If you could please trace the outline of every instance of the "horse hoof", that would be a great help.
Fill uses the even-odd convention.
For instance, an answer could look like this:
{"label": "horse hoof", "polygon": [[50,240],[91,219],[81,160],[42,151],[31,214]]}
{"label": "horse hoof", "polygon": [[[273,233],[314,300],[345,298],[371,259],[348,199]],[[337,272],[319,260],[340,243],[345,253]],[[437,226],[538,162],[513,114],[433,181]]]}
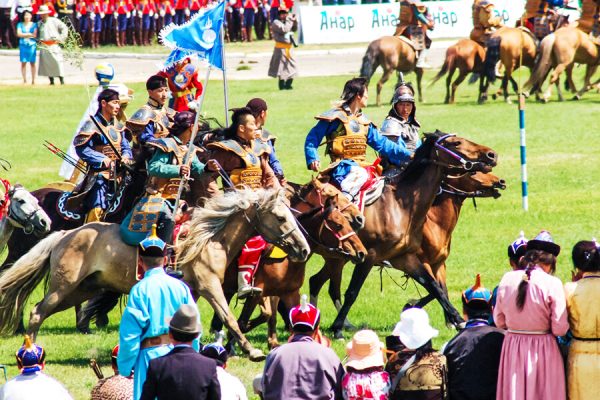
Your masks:
{"label": "horse hoof", "polygon": [[333,334],[334,339],[343,340],[345,339],[344,335],[342,330],[335,330]]}
{"label": "horse hoof", "polygon": [[249,353],[249,357],[250,361],[257,362],[261,362],[265,360],[266,358],[266,356],[261,350],[257,349],[252,349]]}
{"label": "horse hoof", "polygon": [[465,321],[461,321],[463,322],[457,323],[455,324],[455,328],[459,331],[464,330],[466,326],[466,322]]}
{"label": "horse hoof", "polygon": [[109,319],[107,315],[105,314],[103,315],[101,315],[97,316],[95,325],[96,325],[97,328],[105,328],[107,327],[109,323]]}
{"label": "horse hoof", "polygon": [[581,99],[581,97],[577,95],[575,95],[572,99],[572,100],[577,101]]}
{"label": "horse hoof", "polygon": [[88,328],[90,327],[76,327],[77,331],[81,334],[86,335],[92,334],[92,331]]}
{"label": "horse hoof", "polygon": [[491,96],[493,100],[496,100],[497,99],[497,95],[495,94],[494,94]]}
{"label": "horse hoof", "polygon": [[356,331],[359,329],[349,321],[347,320],[345,320],[343,325],[343,329],[349,331]]}
{"label": "horse hoof", "polygon": [[508,98],[505,99],[506,104],[513,104],[512,100]]}

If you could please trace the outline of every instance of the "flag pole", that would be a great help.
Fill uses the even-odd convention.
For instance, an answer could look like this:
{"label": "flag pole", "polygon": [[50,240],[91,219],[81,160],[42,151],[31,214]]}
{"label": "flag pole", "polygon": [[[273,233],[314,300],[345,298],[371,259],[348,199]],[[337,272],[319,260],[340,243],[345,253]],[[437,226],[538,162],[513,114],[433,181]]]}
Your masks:
{"label": "flag pole", "polygon": [[225,127],[229,127],[229,119],[228,114],[229,106],[228,91],[228,87],[226,69],[225,47],[224,36],[224,26],[222,26],[220,34],[221,45],[222,57],[222,65],[223,79],[224,101],[225,123]]}
{"label": "flag pole", "polygon": [[[522,90],[522,72],[523,70],[522,65],[524,41],[523,36],[525,32],[521,31],[521,44],[519,66],[519,99],[518,103],[519,121],[520,143],[521,180],[522,196],[522,207],[525,212],[527,212],[529,208],[528,203],[528,178],[527,173],[526,150],[526,140],[525,117],[525,97]],[[521,16],[521,26],[524,26],[523,16]]]}

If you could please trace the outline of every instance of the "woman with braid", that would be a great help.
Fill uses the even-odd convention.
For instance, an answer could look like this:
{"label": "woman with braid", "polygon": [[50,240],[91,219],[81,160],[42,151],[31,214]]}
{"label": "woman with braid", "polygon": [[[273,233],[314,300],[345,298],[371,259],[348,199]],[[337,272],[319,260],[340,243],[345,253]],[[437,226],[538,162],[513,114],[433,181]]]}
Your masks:
{"label": "woman with braid", "polygon": [[518,270],[507,272],[502,279],[498,288],[497,301],[494,311],[494,319],[497,327],[508,330],[503,345],[500,362],[496,400],[527,400],[542,399],[565,400],[566,394],[564,368],[556,337],[565,335],[569,327],[567,318],[565,294],[561,280],[553,276],[556,268],[556,258],[560,252],[560,246],[556,245],[547,231],[542,231],[535,239],[528,241],[526,253],[520,261]]}

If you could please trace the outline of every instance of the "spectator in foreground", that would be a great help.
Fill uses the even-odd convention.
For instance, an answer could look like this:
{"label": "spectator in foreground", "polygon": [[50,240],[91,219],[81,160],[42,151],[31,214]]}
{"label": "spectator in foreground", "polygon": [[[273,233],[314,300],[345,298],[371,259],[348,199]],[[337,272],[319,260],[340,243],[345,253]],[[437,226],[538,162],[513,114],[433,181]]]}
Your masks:
{"label": "spectator in foreground", "polygon": [[600,340],[600,309],[597,304],[600,291],[600,253],[599,244],[595,241],[581,241],[576,244],[572,251],[573,264],[577,269],[576,277],[581,277],[576,281],[565,284],[568,317],[573,338],[569,347],[567,368],[568,398],[574,400],[592,399],[598,396],[598,391],[595,382],[600,381],[600,348],[598,344]]}
{"label": "spectator in foreground", "polygon": [[262,399],[267,400],[277,400],[334,399],[341,399],[341,383],[344,373],[344,369],[338,357],[333,350],[315,342],[314,338],[317,334],[320,321],[320,311],[315,307],[307,302],[307,296],[303,295],[300,305],[290,309],[290,322],[292,326],[293,340],[273,350],[267,357],[262,380]]}
{"label": "spectator in foreground", "polygon": [[221,342],[215,342],[204,346],[201,351],[201,354],[216,361],[217,367],[217,374],[221,389],[221,400],[247,400],[246,388],[238,378],[226,371],[227,366],[228,354]]}
{"label": "spectator in foreground", "polygon": [[351,341],[346,348],[346,352],[348,356],[348,360],[345,365],[347,372],[342,381],[342,391],[344,400],[361,400],[365,399],[386,400],[388,399],[391,384],[389,374],[383,370],[385,363],[383,355],[383,345],[374,331],[370,330],[361,330],[356,333]]}
{"label": "spectator in foreground", "polygon": [[32,342],[29,336],[25,336],[25,340],[23,346],[17,351],[16,356],[17,367],[21,371],[19,375],[10,380],[0,388],[0,400],[38,400],[42,399],[63,400],[72,400],[72,398],[63,385],[43,372],[45,365],[45,359],[46,353],[42,347]]}
{"label": "spectator in foreground", "polygon": [[398,337],[407,350],[415,352],[398,370],[393,379],[390,399],[415,400],[439,400],[447,398],[447,379],[446,358],[432,348],[432,338],[437,337],[439,332],[430,325],[427,312],[419,308],[409,308],[401,313],[400,318],[392,334]]}
{"label": "spectator in foreground", "polygon": [[556,337],[565,335],[569,327],[567,319],[565,294],[561,280],[553,276],[556,268],[556,258],[560,252],[560,246],[553,242],[551,235],[546,231],[542,231],[536,238],[527,242],[527,251],[520,262],[520,270],[508,272],[504,275],[498,288],[497,301],[494,311],[494,321],[499,328],[508,330],[503,345],[500,364],[496,399],[513,399],[526,400],[543,399],[564,400],[566,395],[564,368]]}
{"label": "spectator in foreground", "polygon": [[504,331],[489,325],[489,320],[492,313],[491,303],[491,292],[481,285],[479,273],[474,286],[466,290],[462,294],[463,314],[466,321],[465,329],[459,332],[446,346],[442,353],[447,357],[448,369],[448,383],[449,399],[454,400],[494,400],[496,396],[496,390],[501,351],[504,338]]}
{"label": "spectator in foreground", "polygon": [[129,400],[133,398],[133,377],[125,377],[119,374],[117,363],[117,358],[119,347],[117,344],[111,352],[111,364],[114,374],[114,375],[108,378],[100,379],[98,383],[93,387],[91,394],[91,400]]}
{"label": "spectator in foreground", "polygon": [[184,304],[175,313],[169,324],[169,338],[174,347],[168,354],[150,361],[145,384],[144,382],[141,400],[187,400],[191,399],[198,400],[221,400],[220,386],[217,375],[216,361],[200,354],[192,347],[192,343],[197,339],[201,331],[198,311],[196,305]]}

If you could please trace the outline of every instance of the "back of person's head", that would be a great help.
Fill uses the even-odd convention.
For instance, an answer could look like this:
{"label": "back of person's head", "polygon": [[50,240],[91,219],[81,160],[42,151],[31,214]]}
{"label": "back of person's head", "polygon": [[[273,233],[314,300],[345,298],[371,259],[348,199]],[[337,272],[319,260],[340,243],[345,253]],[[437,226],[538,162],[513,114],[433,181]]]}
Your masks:
{"label": "back of person's head", "polygon": [[352,102],[356,96],[362,96],[367,88],[367,82],[366,78],[360,77],[358,78],[354,78],[349,80],[345,83],[343,91],[341,97],[341,99],[344,104],[348,104]]}
{"label": "back of person's head", "polygon": [[169,323],[169,333],[175,341],[183,343],[189,343],[196,339],[199,335],[202,328],[200,322],[199,314],[196,305],[186,304],[182,304],[172,317]]}
{"label": "back of person's head", "polygon": [[248,116],[253,116],[253,113],[251,109],[247,107],[242,107],[240,108],[231,109],[232,113],[231,120],[231,126],[225,130],[225,136],[230,139],[236,137],[239,126],[246,124]]}
{"label": "back of person's head", "polygon": [[27,335],[25,335],[24,344],[20,347],[16,353],[17,366],[22,374],[25,375],[32,374],[42,370],[44,368],[46,353],[42,347],[32,342],[31,338]]}
{"label": "back of person's head", "polygon": [[267,104],[265,100],[261,98],[253,98],[246,104],[246,108],[249,108],[252,112],[252,113],[255,118],[259,117],[262,112],[267,110],[268,109]]}
{"label": "back of person's head", "polygon": [[403,311],[400,315],[400,320],[396,325],[392,333],[393,336],[398,336],[403,345],[408,349],[418,351],[422,350],[420,354],[431,350],[431,339],[438,336],[439,332],[430,325],[429,317],[426,311],[420,308],[413,307]]}
{"label": "back of person's head", "polygon": [[318,328],[320,321],[320,310],[308,302],[306,294],[301,296],[301,304],[291,309],[289,313],[289,318],[293,333],[312,335]]}
{"label": "back of person's head", "polygon": [[165,77],[158,75],[152,75],[146,82],[146,89],[152,91],[150,90],[155,90],[163,87],[167,87],[167,80]]}
{"label": "back of person's head", "polygon": [[544,230],[539,233],[535,238],[527,242],[527,251],[521,259],[519,263],[519,268],[524,270],[523,278],[519,285],[516,301],[517,310],[522,310],[525,304],[527,296],[527,290],[532,271],[537,266],[548,266],[551,274],[554,274],[556,269],[556,259],[560,252],[560,246],[554,243],[553,239],[549,232]]}
{"label": "back of person's head", "polygon": [[572,250],[572,260],[575,267],[583,272],[595,272],[600,271],[600,257],[599,244],[594,240],[592,241],[580,241],[576,243]]}
{"label": "back of person's head", "polygon": [[214,342],[203,346],[200,353],[207,357],[215,360],[219,366],[223,367],[226,365],[228,358],[228,354],[227,350],[223,347],[221,342]]}
{"label": "back of person's head", "polygon": [[475,284],[471,287],[462,292],[462,298],[463,310],[469,319],[478,319],[489,320],[492,311],[491,300],[492,296],[489,290],[481,284],[481,278],[479,274],[477,274]]}
{"label": "back of person's head", "polygon": [[182,111],[177,113],[174,117],[173,125],[169,129],[170,134],[175,136],[179,136],[189,128],[192,127],[195,121],[196,113],[189,111]]}
{"label": "back of person's head", "polygon": [[511,261],[511,265],[519,266],[519,261],[527,251],[527,244],[528,240],[526,239],[523,231],[521,231],[519,237],[509,245],[507,251],[509,260]]}

